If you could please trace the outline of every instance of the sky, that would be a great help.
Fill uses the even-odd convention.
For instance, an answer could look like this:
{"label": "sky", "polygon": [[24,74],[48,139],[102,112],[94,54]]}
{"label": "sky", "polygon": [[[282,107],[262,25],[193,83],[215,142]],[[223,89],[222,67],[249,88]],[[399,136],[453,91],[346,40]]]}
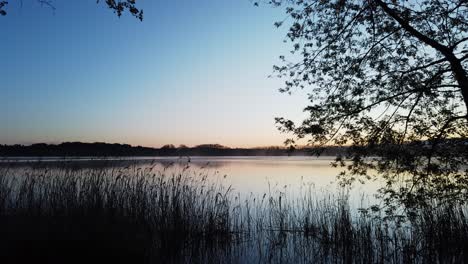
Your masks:
{"label": "sky", "polygon": [[54,1],[55,10],[40,5],[34,0],[25,0],[20,6],[20,1],[10,1],[6,16],[0,18],[1,39],[0,44],[0,144],[58,143],[68,141],[121,143],[157,147],[167,144],[185,144],[190,146],[208,143],[217,143],[233,147],[248,147],[281,145],[287,137],[275,128],[274,117],[280,116],[296,119],[303,118],[302,110],[307,104],[306,91],[298,91],[290,95],[278,92],[284,80],[268,77],[272,72],[272,65],[279,63],[278,56],[290,51],[290,44],[284,43],[286,28],[277,29],[272,23],[285,17],[284,10],[267,6],[255,7],[251,0],[185,0],[163,1],[141,0],[137,2],[144,11],[143,22],[126,14],[119,18],[101,2],[97,4],[95,0],[71,1]]}

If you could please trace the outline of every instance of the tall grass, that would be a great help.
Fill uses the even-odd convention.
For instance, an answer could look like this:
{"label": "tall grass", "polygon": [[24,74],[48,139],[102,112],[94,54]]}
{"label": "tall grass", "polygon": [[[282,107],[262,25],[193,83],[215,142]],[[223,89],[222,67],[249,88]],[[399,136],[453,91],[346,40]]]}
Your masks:
{"label": "tall grass", "polygon": [[4,167],[0,170],[0,259],[3,263],[35,262],[40,263],[87,263],[91,262],[110,263],[122,262],[139,263],[286,263],[462,263],[468,260],[468,230],[467,207],[463,205],[448,206],[435,203],[425,208],[421,208],[415,216],[402,223],[353,212],[345,195],[331,196],[318,199],[312,190],[305,190],[299,195],[289,195],[285,190],[276,190],[265,194],[242,197],[223,184],[222,177],[218,177],[201,170],[195,171],[187,167],[177,172],[166,170],[156,170],[154,166],[144,167],[131,166],[120,169],[113,168],[77,169],[66,168],[56,169],[41,168],[31,169]]}

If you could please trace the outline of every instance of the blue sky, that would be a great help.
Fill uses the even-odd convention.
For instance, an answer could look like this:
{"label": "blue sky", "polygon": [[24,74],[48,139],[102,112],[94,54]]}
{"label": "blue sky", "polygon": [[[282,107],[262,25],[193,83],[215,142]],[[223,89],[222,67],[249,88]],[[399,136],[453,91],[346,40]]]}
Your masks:
{"label": "blue sky", "polygon": [[95,0],[72,1],[54,1],[56,11],[41,6],[33,0],[8,5],[8,15],[0,18],[0,32],[2,32],[0,70],[2,77],[0,88],[0,144],[28,144],[38,142],[55,143],[65,141],[97,141],[127,143],[134,145],[159,146],[166,144],[187,144],[218,143],[231,146],[246,146],[281,145],[285,137],[276,130],[273,117],[282,116],[294,118],[302,117],[301,109],[306,105],[305,91],[290,96],[277,92],[283,80],[267,77],[272,71],[272,65],[278,62],[278,56],[287,53],[289,45],[283,43],[286,29],[276,29],[272,24],[285,16],[283,10],[267,6],[255,7],[250,0],[210,0],[140,1],[139,5],[145,10],[143,23],[127,14],[119,18],[102,3],[97,5]]}

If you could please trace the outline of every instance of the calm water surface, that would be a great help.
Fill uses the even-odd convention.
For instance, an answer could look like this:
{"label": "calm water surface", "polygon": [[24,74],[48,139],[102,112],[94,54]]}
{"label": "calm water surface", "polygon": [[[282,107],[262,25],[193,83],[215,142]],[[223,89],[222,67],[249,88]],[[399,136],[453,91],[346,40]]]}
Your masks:
{"label": "calm water surface", "polygon": [[261,196],[265,193],[284,194],[291,198],[299,197],[311,192],[318,198],[326,197],[331,195],[336,196],[343,194],[349,195],[350,204],[357,207],[366,206],[376,202],[374,195],[379,186],[379,182],[368,182],[364,185],[357,183],[350,187],[343,188],[338,185],[336,177],[342,169],[331,167],[332,157],[300,157],[296,156],[288,157],[279,157],[140,157],[118,158],[55,158],[51,157],[45,158],[4,158],[0,160],[0,166],[9,166],[13,168],[62,168],[91,169],[96,168],[119,169],[125,168],[130,171],[152,167],[154,171],[163,171],[170,174],[180,173],[185,167],[189,166],[186,172],[192,174],[196,177],[201,174],[208,175],[209,181],[231,186],[234,194],[244,197],[251,196]]}

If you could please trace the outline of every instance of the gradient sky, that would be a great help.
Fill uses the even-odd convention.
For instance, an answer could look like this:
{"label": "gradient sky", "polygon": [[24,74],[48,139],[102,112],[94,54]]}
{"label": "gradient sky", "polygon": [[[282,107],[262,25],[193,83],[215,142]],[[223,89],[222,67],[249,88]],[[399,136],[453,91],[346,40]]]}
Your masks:
{"label": "gradient sky", "polygon": [[159,147],[164,144],[187,144],[218,143],[230,146],[249,147],[271,145],[281,145],[286,136],[279,133],[275,127],[274,116],[284,116],[295,119],[303,116],[301,109],[307,104],[304,90],[290,96],[278,92],[283,80],[268,77],[272,72],[272,65],[279,62],[278,56],[287,53],[289,45],[283,43],[286,29],[276,29],[272,23],[285,17],[283,10],[267,6],[255,7],[250,0],[212,0],[138,1],[144,12],[143,23],[127,14],[119,18],[102,4],[97,5],[95,0],[72,1],[55,1],[56,11],[41,6],[33,0],[27,0],[21,5],[10,0],[7,17],[0,17],[0,30],[2,37],[0,44],[0,93],[0,144],[27,144],[39,142],[56,143],[64,141],[111,142]]}

